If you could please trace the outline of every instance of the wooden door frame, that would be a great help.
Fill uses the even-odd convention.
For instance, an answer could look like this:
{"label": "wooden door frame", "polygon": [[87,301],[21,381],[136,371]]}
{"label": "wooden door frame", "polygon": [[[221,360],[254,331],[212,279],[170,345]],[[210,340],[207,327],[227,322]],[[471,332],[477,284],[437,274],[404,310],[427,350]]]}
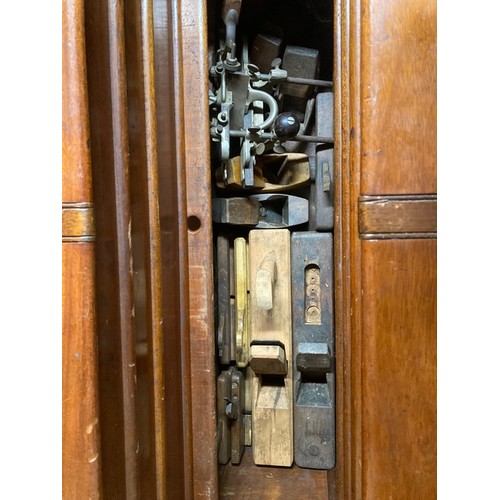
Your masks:
{"label": "wooden door frame", "polygon": [[[362,133],[362,101],[363,97],[362,60],[363,51],[368,51],[368,13],[364,11],[369,3],[362,0],[334,0],[334,81],[335,103],[335,164],[336,185],[334,241],[335,245],[336,309],[337,413],[337,467],[330,474],[330,498],[345,499],[361,499],[364,493],[363,448],[363,430],[370,422],[363,423],[363,343],[362,247],[362,237],[360,227],[361,175]],[[419,202],[424,213],[419,220],[410,222],[419,227],[418,231],[411,234],[376,235],[376,239],[387,238],[435,238],[436,194],[412,196]],[[428,140],[432,143],[432,133]]]}

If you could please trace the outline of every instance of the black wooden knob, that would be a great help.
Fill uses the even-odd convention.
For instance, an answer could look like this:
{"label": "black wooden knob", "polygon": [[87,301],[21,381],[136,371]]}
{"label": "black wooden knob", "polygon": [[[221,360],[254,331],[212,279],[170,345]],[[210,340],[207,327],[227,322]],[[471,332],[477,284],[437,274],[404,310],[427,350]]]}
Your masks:
{"label": "black wooden knob", "polygon": [[290,139],[296,136],[300,129],[300,123],[298,117],[294,114],[289,112],[285,112],[278,115],[275,120],[274,125],[274,129],[276,136],[280,139],[285,140]]}

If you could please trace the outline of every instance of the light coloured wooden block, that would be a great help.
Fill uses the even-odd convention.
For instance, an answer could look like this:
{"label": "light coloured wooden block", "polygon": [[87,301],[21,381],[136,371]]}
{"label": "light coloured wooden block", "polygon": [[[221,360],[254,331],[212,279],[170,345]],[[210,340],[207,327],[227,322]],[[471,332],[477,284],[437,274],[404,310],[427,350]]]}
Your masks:
{"label": "light coloured wooden block", "polygon": [[284,349],[277,345],[252,345],[250,349],[250,355],[249,362],[253,370],[257,374],[265,374],[286,375],[287,369],[287,364]]}
{"label": "light coloured wooden block", "polygon": [[[252,446],[254,463],[261,465],[291,466],[293,459],[293,403],[292,380],[291,293],[290,270],[290,232],[286,229],[275,230],[252,230],[249,234],[249,253],[248,257],[250,286],[250,342],[257,341],[257,344],[251,345],[252,352],[268,363],[269,373],[253,374],[252,389]],[[275,273],[270,304],[268,291],[266,298],[268,305],[272,305],[270,309],[259,307],[263,303],[258,297],[257,275],[261,277],[263,270],[268,271],[271,276]],[[281,363],[286,369],[286,375],[277,375],[275,367]],[[271,349],[260,349],[267,344]],[[258,369],[266,370],[265,364]],[[281,346],[282,353],[276,347]]]}
{"label": "light coloured wooden block", "polygon": [[273,308],[273,293],[276,276],[276,257],[272,252],[264,258],[264,259],[257,270],[255,284],[255,292],[256,304],[259,309],[270,310]]}

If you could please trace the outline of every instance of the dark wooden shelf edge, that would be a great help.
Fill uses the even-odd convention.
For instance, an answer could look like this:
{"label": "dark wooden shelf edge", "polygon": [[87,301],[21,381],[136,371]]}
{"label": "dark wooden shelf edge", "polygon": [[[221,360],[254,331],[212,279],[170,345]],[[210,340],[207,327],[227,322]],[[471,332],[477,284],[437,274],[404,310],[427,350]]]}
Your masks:
{"label": "dark wooden shelf edge", "polygon": [[251,448],[247,446],[240,465],[233,465],[229,464],[223,467],[219,481],[219,498],[270,499],[286,498],[288,500],[310,498],[317,500],[328,500],[327,471],[300,468],[294,464],[290,467],[256,466],[253,462]]}

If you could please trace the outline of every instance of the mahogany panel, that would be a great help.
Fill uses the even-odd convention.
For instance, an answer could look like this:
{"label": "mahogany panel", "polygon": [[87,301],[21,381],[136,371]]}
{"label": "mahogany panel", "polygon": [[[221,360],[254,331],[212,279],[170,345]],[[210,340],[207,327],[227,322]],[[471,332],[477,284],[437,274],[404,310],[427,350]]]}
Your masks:
{"label": "mahogany panel", "polygon": [[362,452],[363,498],[436,498],[436,291],[436,240],[362,241],[362,307],[363,329],[361,349],[362,353]]}
{"label": "mahogany panel", "polygon": [[97,368],[97,344],[95,326],[94,245],[92,241],[95,235],[92,220],[92,183],[89,141],[89,129],[85,54],[84,9],[83,2],[78,0],[64,0],[62,7],[62,72],[63,77],[62,98],[62,192],[63,210],[62,279],[62,498],[100,498],[102,493],[100,435]]}
{"label": "mahogany panel", "polygon": [[436,164],[436,0],[415,0],[402,2],[395,0],[361,0],[361,97],[361,194],[437,193]]}
{"label": "mahogany panel", "polygon": [[[426,331],[422,324],[435,325],[435,253],[424,249],[429,247],[435,251],[436,240],[428,239],[373,241],[360,239],[379,237],[383,234],[361,234],[359,202],[373,199],[373,195],[419,195],[436,193],[435,166],[435,5],[419,2],[379,2],[339,0],[336,11],[341,23],[339,31],[341,56],[338,61],[340,75],[336,81],[336,151],[338,201],[336,205],[335,245],[337,353],[338,373],[342,374],[343,397],[339,404],[338,455],[339,471],[331,474],[337,498],[428,498],[432,498],[435,490],[435,385],[435,330]],[[398,320],[410,330],[424,331],[421,343],[412,345],[407,336],[399,336],[399,346],[422,370],[416,380],[422,384],[410,395],[410,403],[421,402],[423,408],[403,420],[397,405],[403,393],[408,392],[414,374],[408,366],[399,367],[400,358],[384,351],[386,337]],[[410,437],[406,436],[404,426],[411,431],[421,431],[425,443],[412,445]],[[388,266],[401,262],[400,273],[389,272]],[[381,436],[382,431],[390,434],[389,446],[396,441],[394,449],[382,443],[388,435]],[[417,312],[412,306],[423,302],[428,310]],[[373,249],[393,248],[383,256]],[[392,407],[396,408],[391,421],[386,418]],[[390,237],[401,237],[401,233],[382,233]],[[408,21],[412,17],[418,21],[414,26]],[[422,75],[426,73],[429,82],[423,82]],[[400,453],[395,461],[393,450]],[[377,314],[386,314],[385,320]]]}
{"label": "mahogany panel", "polygon": [[97,377],[97,357],[95,329],[94,280],[94,243],[62,243],[62,267],[63,271],[62,292],[63,319],[62,324],[62,445],[62,477],[63,481],[62,498],[99,498],[101,494],[100,473],[101,462],[100,449],[100,436]]}
{"label": "mahogany panel", "polygon": [[92,198],[92,184],[89,139],[89,130],[85,49],[84,4],[83,0],[64,0],[62,7],[62,75],[63,79],[62,92],[62,161],[63,165],[62,176],[62,200],[68,202],[89,202]]}

